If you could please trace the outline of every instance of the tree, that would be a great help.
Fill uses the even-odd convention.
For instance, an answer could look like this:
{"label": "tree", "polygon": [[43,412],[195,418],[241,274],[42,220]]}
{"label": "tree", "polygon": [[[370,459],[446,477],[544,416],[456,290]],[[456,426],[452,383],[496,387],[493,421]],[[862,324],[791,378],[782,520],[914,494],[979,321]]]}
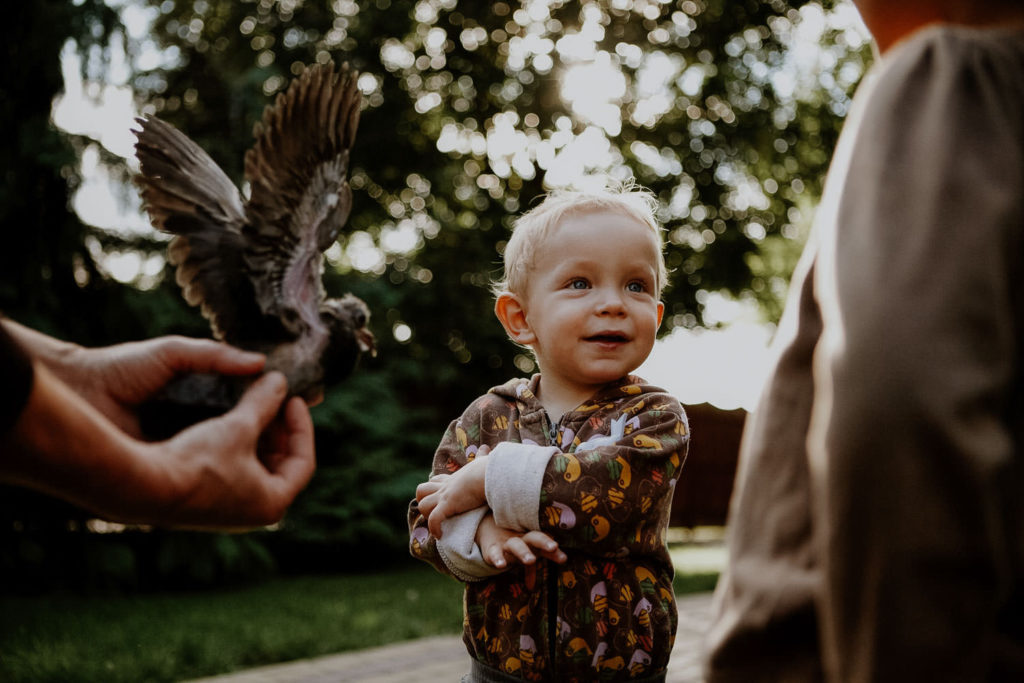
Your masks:
{"label": "tree", "polygon": [[[262,109],[307,64],[331,59],[357,67],[365,104],[353,157],[354,210],[338,247],[330,252],[329,292],[353,291],[370,304],[382,352],[350,381],[332,391],[317,412],[319,472],[275,541],[327,544],[368,543],[384,534],[393,549],[404,546],[402,512],[445,424],[484,388],[532,369],[532,360],[509,343],[493,318],[489,282],[497,275],[512,219],[546,190],[605,170],[621,178],[632,176],[659,195],[671,270],[665,329],[700,326],[706,293],[722,290],[759,299],[769,319],[775,317],[852,90],[868,60],[866,48],[835,28],[822,34],[828,60],[809,86],[783,76],[793,71],[788,42],[802,15],[820,17],[819,5],[807,0],[501,0],[491,3],[445,0],[241,0],[139,0],[153,15],[152,40],[176,59],[162,67],[136,72],[133,83],[143,110],[178,125],[240,183],[242,158]],[[161,288],[122,296],[145,329],[110,328],[123,335],[202,334],[206,324],[181,305],[172,277],[165,277]],[[103,285],[87,251],[61,247],[61,261],[49,267],[67,281],[86,268],[88,287],[66,284],[48,310],[55,320],[69,298]],[[125,248],[122,240],[93,231],[102,249]],[[89,302],[108,319],[114,300]],[[10,279],[20,287],[39,273]],[[45,240],[34,233],[32,249]]]}

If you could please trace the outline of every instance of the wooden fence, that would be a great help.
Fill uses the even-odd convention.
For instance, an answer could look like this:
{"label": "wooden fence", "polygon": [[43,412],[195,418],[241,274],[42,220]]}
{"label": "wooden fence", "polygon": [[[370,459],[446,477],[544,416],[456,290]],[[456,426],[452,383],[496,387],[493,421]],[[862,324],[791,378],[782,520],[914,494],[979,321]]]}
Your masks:
{"label": "wooden fence", "polygon": [[688,455],[676,485],[669,524],[674,527],[721,526],[725,524],[736,471],[740,442],[747,411],[740,410],[721,410],[707,403],[685,406],[691,434]]}

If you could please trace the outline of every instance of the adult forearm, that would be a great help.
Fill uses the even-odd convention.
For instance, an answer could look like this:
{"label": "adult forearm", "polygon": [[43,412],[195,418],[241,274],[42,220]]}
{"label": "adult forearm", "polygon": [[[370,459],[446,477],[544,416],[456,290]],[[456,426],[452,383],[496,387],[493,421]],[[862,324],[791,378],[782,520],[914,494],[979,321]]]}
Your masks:
{"label": "adult forearm", "polygon": [[9,319],[2,319],[0,323],[16,343],[30,356],[46,365],[53,372],[66,381],[67,370],[69,366],[69,358],[73,356],[75,352],[83,348],[79,345],[52,337]]}
{"label": "adult forearm", "polygon": [[137,508],[137,501],[157,497],[144,483],[153,480],[150,471],[153,462],[144,456],[145,445],[128,437],[54,375],[38,358],[35,363],[35,380],[27,405],[5,440],[0,458],[0,480],[38,490],[61,498],[108,517],[119,518],[131,515]]}

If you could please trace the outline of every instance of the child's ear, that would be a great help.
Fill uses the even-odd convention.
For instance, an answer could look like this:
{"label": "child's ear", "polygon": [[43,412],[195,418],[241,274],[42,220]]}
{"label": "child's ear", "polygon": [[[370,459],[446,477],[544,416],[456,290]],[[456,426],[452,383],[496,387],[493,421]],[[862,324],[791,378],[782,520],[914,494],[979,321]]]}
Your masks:
{"label": "child's ear", "polygon": [[660,327],[663,317],[665,307],[663,302],[659,301],[657,305],[657,327]]}
{"label": "child's ear", "polygon": [[510,338],[515,342],[524,346],[534,343],[536,338],[526,318],[526,312],[518,296],[507,291],[498,296],[495,305],[495,313]]}

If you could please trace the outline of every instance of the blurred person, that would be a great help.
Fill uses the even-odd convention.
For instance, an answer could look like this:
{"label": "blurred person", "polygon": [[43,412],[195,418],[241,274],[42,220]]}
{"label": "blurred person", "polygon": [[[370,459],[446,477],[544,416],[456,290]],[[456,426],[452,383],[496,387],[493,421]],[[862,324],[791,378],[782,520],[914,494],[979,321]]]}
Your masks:
{"label": "blurred person", "polygon": [[419,486],[409,509],[411,554],[466,583],[464,642],[473,660],[465,683],[515,680],[586,681],[663,681],[677,626],[672,567],[665,540],[672,494],[688,443],[685,415],[677,400],[632,374],[651,351],[664,308],[659,298],[666,278],[659,231],[650,194],[625,185],[600,192],[553,194],[518,220],[504,254],[505,280],[497,286],[496,314],[512,341],[533,351],[540,374],[511,380],[474,401],[448,428],[435,455],[431,480]]}
{"label": "blurred person", "polygon": [[237,375],[259,374],[266,358],[213,341],[170,337],[92,349],[61,341],[7,319],[0,321],[0,373],[4,378],[4,390],[0,394],[0,482],[34,489],[73,503],[110,520],[181,527],[222,529],[259,526],[276,522],[310,478],[315,466],[312,422],[306,404],[295,396],[286,402],[287,384],[281,373],[268,373],[249,388],[236,407],[219,417],[201,422],[160,443],[143,441],[135,409],[181,372],[212,372]]}
{"label": "blurred person", "polygon": [[838,144],[812,235],[796,274],[776,342],[777,363],[745,434],[728,529],[729,562],[716,592],[713,622],[707,640],[707,681],[932,681],[1024,680],[1024,381],[1024,289],[1024,7],[1019,1],[857,0],[857,4],[881,54],[861,86]]}

